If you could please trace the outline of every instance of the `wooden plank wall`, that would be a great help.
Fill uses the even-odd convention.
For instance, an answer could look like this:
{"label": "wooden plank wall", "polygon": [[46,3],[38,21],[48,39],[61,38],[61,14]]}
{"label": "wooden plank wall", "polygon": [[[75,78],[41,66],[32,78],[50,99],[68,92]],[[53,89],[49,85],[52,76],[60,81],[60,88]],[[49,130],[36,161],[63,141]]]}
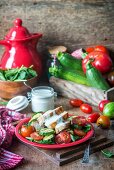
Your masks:
{"label": "wooden plank wall", "polygon": [[[44,37],[40,40],[38,48],[42,55],[45,61],[47,57],[47,47],[55,45],[64,45],[68,48],[70,52],[78,48],[98,44],[103,44],[110,48],[114,52],[114,0],[17,0],[0,0],[0,39],[2,39],[6,34],[10,27],[12,27],[12,23],[17,17],[23,19],[23,25],[28,28],[30,32],[42,32]],[[0,52],[2,53],[2,48],[0,48]]]}

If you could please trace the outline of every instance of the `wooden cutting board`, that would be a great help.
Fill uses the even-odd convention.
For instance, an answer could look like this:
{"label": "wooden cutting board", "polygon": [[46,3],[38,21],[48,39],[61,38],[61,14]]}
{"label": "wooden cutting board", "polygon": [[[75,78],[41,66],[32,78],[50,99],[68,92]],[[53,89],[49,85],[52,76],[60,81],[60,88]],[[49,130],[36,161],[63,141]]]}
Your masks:
{"label": "wooden cutting board", "polygon": [[[87,145],[88,141],[84,143],[79,145],[67,148],[61,149],[56,149],[50,150],[52,149],[47,150],[40,148],[28,145],[28,147],[32,148],[34,150],[39,153],[40,151],[43,154],[50,160],[56,164],[60,166],[67,164],[71,162],[79,159],[83,157],[84,151]],[[91,141],[90,154],[94,153],[101,150],[111,146],[114,144],[114,142],[110,140],[103,136],[97,136],[96,138]]]}

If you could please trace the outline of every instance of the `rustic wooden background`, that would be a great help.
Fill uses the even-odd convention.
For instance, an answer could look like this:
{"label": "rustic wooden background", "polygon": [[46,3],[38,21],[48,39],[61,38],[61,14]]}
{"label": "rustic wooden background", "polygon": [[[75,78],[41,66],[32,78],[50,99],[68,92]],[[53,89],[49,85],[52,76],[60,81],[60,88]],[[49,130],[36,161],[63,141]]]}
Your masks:
{"label": "rustic wooden background", "polygon": [[[67,47],[70,52],[78,48],[93,45],[99,44],[103,44],[107,46],[112,51],[114,51],[114,0],[9,0],[0,0],[0,39],[4,38],[8,31],[13,25],[13,21],[17,18],[21,18],[23,21],[23,25],[28,28],[29,32],[43,32],[43,37],[40,41],[38,46],[38,50],[42,53],[43,62],[45,63],[47,56],[47,47],[55,45],[63,45]],[[0,54],[2,55],[3,51],[3,47],[0,47]]]}

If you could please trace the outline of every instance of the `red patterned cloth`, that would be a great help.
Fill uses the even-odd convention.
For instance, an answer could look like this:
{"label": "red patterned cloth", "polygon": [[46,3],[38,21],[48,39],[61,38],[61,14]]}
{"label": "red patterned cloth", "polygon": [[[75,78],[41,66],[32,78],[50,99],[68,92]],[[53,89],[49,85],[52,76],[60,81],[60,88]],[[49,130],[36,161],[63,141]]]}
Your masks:
{"label": "red patterned cloth", "polygon": [[0,106],[0,170],[6,170],[11,169],[18,165],[18,164],[22,162],[23,158],[23,157],[10,152],[5,150],[7,148],[11,145],[14,134],[15,128],[12,124],[12,122],[14,122],[18,120],[20,120],[26,117],[25,116],[24,114],[21,114],[15,111],[10,110],[3,106]]}
{"label": "red patterned cloth", "polygon": [[11,169],[15,167],[22,162],[23,158],[23,157],[18,155],[5,150],[2,148],[0,150],[0,170],[6,170]]}

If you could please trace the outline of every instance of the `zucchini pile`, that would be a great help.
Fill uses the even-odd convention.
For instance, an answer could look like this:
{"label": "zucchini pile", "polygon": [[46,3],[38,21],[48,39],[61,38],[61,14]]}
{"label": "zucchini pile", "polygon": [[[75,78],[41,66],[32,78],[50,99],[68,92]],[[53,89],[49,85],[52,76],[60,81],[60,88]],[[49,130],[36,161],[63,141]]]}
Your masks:
{"label": "zucchini pile", "polygon": [[60,78],[66,80],[71,81],[76,83],[85,85],[90,86],[90,85],[87,79],[85,74],[83,73],[82,66],[82,60],[77,59],[73,58],[70,54],[66,53],[59,52],[57,55],[57,59],[59,60],[60,64],[59,66],[50,67],[49,69],[49,73],[54,76],[58,78]]}
{"label": "zucchini pile", "polygon": [[74,82],[75,83],[76,83],[88,86],[97,88],[103,90],[108,90],[110,87],[106,80],[105,80],[103,76],[100,72],[100,71],[95,68],[92,64],[92,60],[89,61],[86,65],[86,73],[83,72],[82,65],[82,59],[73,58],[71,55],[65,52],[66,53],[59,52],[57,55],[57,60],[58,60],[60,64],[49,67],[49,71],[50,75],[54,76],[58,78]]}

